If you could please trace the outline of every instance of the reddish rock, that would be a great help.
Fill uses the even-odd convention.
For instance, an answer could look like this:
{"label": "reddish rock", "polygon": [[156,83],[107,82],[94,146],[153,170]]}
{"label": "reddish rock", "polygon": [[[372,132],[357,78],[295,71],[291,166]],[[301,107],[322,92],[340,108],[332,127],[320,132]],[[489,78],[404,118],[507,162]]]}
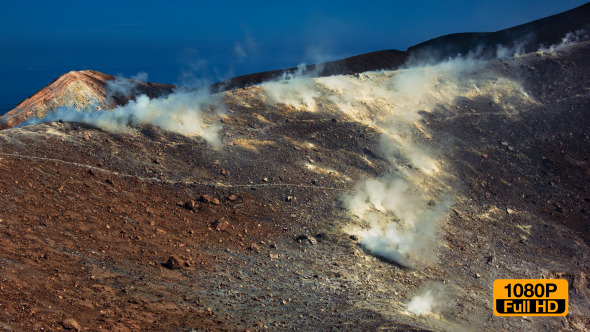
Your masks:
{"label": "reddish rock", "polygon": [[174,256],[170,256],[166,262],[162,264],[165,267],[169,269],[181,269],[184,265],[184,261],[183,261],[179,258],[178,257],[173,255]]}
{"label": "reddish rock", "polygon": [[62,325],[65,329],[70,330],[79,331],[81,330],[81,326],[80,325],[75,319],[71,318],[67,318],[62,321]]}

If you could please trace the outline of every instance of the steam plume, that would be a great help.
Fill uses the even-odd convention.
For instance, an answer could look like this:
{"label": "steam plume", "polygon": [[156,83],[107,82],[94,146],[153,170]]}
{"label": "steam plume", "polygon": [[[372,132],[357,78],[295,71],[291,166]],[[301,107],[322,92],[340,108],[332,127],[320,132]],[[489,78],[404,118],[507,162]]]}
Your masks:
{"label": "steam plume", "polygon": [[426,286],[415,296],[407,303],[407,311],[416,315],[438,314],[448,306],[452,305],[448,296],[445,291],[442,284],[430,284]]}
{"label": "steam plume", "polygon": [[431,262],[434,258],[438,231],[453,201],[454,193],[450,191],[441,154],[433,152],[441,147],[430,142],[430,135],[421,123],[422,114],[441,112],[446,116],[453,116],[454,104],[457,98],[487,98],[492,100],[507,97],[514,102],[501,104],[505,112],[515,112],[519,105],[532,102],[518,83],[485,71],[485,63],[469,58],[458,58],[431,65],[414,65],[398,71],[369,72],[356,75],[311,78],[299,75],[263,86],[267,100],[276,103],[283,103],[301,111],[316,112],[320,106],[322,111],[335,113],[373,128],[382,135],[379,153],[390,163],[390,169],[385,175],[359,182],[352,193],[343,197],[343,204],[356,218],[358,226],[348,230],[359,237],[361,246],[370,253],[407,266]]}
{"label": "steam plume", "polygon": [[146,82],[148,79],[148,74],[144,72],[141,72],[128,79],[122,76],[116,76],[114,79],[107,81],[106,85],[107,95],[107,100],[111,101],[113,97],[126,97],[130,96],[136,92],[137,81],[141,81]]}
{"label": "steam plume", "polygon": [[[204,112],[219,104],[218,98],[204,90],[190,90],[180,89],[170,95],[151,100],[146,95],[141,95],[124,106],[119,106],[112,110],[98,110],[91,108],[82,110],[66,107],[61,107],[41,118],[32,118],[25,122],[21,126],[39,123],[57,121],[79,122],[95,126],[104,130],[116,132],[123,131],[130,126],[145,124],[150,124],[165,130],[188,136],[200,136],[213,146],[220,144],[218,133],[220,126],[206,123],[203,116]],[[120,89],[121,84],[115,86]]]}

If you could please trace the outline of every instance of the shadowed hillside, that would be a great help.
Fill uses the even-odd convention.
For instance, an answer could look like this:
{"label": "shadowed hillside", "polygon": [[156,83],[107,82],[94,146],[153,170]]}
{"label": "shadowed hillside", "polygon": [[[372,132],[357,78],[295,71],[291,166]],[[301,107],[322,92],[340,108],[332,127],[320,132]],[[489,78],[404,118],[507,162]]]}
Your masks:
{"label": "shadowed hillside", "polygon": [[465,56],[471,54],[486,58],[496,57],[499,46],[522,53],[527,53],[561,43],[563,38],[569,33],[575,33],[579,31],[581,39],[587,39],[590,31],[590,23],[588,19],[590,15],[590,2],[584,5],[565,12],[514,27],[494,32],[459,33],[447,35],[432,39],[408,48],[408,52],[419,57],[425,57],[435,60],[441,60],[461,54]]}

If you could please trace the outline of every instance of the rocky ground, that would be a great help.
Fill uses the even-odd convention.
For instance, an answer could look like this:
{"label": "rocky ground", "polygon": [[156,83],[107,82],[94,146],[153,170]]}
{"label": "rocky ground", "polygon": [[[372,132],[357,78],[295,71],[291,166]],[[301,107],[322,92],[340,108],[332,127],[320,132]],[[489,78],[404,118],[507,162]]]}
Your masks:
{"label": "rocky ground", "polygon": [[[115,134],[82,124],[56,122],[0,131],[0,328],[4,330],[179,330],[352,330],[447,330],[582,331],[590,327],[590,292],[589,165],[590,147],[587,129],[590,124],[589,43],[581,43],[556,51],[492,61],[468,77],[478,86],[482,74],[496,85],[508,80],[520,83],[530,100],[525,103],[510,94],[463,95],[420,113],[417,123],[424,134],[414,138],[437,157],[453,202],[442,224],[432,263],[407,268],[364,252],[347,226],[361,223],[344,208],[341,198],[364,179],[377,177],[391,170],[390,162],[379,153],[382,139],[379,128],[328,107],[308,110],[269,101],[259,86],[225,92],[222,99],[230,107],[223,116],[211,114],[209,120],[221,123],[221,147],[212,147],[198,137],[189,138],[146,125]],[[567,317],[495,317],[492,311],[492,282],[498,278],[566,278],[570,283],[570,309]],[[426,287],[444,288],[436,311],[420,316],[407,311],[407,303]]]}

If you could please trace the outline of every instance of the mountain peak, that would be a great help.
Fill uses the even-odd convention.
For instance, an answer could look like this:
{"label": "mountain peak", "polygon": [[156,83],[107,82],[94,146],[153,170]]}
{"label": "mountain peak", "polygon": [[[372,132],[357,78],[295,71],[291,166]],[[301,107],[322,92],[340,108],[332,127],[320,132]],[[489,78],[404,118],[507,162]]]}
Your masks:
{"label": "mountain peak", "polygon": [[[174,85],[152,83],[129,79],[119,78],[93,70],[84,70],[80,71],[71,71],[60,76],[48,85],[20,103],[13,109],[0,117],[0,129],[4,129],[14,127],[31,117],[42,117],[49,111],[53,111],[59,107],[70,107],[78,109],[84,109],[92,107],[100,109],[107,109],[126,104],[129,100],[140,94],[145,94],[152,98],[172,92]],[[121,80],[131,87],[131,93],[125,96],[109,93],[109,83],[116,80]]]}

